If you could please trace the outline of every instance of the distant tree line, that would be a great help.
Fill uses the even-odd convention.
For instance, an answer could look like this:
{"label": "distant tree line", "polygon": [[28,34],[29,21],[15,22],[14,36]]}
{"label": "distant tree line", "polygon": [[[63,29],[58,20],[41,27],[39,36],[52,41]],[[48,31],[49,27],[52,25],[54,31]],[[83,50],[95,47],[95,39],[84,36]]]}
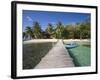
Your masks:
{"label": "distant tree line", "polygon": [[91,26],[90,28],[91,24],[90,26],[90,21],[86,20],[83,22],[77,23],[75,24],[63,25],[62,22],[59,22],[55,25],[54,25],[50,23],[48,23],[47,28],[44,30],[41,29],[41,25],[37,21],[33,22],[33,25],[31,26],[27,26],[24,32],[23,33],[23,40],[32,39],[53,39],[54,38],[59,39],[63,38],[61,39],[90,39],[91,35],[90,30],[91,32]]}

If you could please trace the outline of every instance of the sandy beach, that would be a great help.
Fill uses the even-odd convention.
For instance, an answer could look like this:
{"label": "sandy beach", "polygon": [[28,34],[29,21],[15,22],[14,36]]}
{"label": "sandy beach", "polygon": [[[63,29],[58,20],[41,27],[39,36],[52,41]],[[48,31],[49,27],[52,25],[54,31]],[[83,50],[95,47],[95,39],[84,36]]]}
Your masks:
{"label": "sandy beach", "polygon": [[[33,39],[31,40],[23,41],[23,45],[24,44],[37,43],[50,42],[57,42],[59,40],[57,39]],[[88,39],[81,39],[83,40],[77,39],[63,39],[64,42],[75,42],[73,41],[80,42],[90,42],[90,40]]]}

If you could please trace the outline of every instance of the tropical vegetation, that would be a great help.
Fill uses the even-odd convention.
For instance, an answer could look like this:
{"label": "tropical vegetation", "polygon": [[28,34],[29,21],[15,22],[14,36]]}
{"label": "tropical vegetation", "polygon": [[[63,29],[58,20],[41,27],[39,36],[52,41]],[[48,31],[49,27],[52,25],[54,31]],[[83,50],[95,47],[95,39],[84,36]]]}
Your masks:
{"label": "tropical vegetation", "polygon": [[91,35],[90,33],[92,32],[90,32],[91,28],[90,21],[85,20],[85,21],[77,23],[65,25],[61,22],[60,21],[56,24],[54,25],[50,23],[48,23],[47,28],[44,30],[42,30],[41,26],[42,27],[39,22],[35,21],[32,26],[27,26],[25,30],[24,32],[23,30],[23,40],[32,39],[53,39],[54,38],[59,39],[63,38],[61,39],[90,39]]}

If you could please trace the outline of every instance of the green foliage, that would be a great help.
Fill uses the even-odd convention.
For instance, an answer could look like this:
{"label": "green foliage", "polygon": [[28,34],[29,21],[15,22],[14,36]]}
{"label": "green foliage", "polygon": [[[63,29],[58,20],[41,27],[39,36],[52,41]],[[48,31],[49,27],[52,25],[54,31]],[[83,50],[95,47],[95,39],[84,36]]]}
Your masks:
{"label": "green foliage", "polygon": [[42,38],[42,30],[38,22],[34,22],[33,25],[33,30],[34,36],[36,39],[41,38]]}
{"label": "green foliage", "polygon": [[80,39],[90,38],[90,24],[88,23],[81,23],[80,26]]}
{"label": "green foliage", "polygon": [[30,37],[30,39],[34,37],[34,35],[31,27],[27,26],[26,29],[26,33],[23,33]]}
{"label": "green foliage", "polygon": [[62,36],[64,28],[61,22],[58,22],[56,26],[56,31],[55,29],[56,34],[56,38],[59,38],[57,39],[64,37]]}
{"label": "green foliage", "polygon": [[53,33],[54,29],[53,31],[53,25],[50,23],[48,23],[48,25],[45,31],[46,32],[50,35],[50,38],[53,38]]}
{"label": "green foliage", "polygon": [[60,22],[59,22],[55,25],[50,24],[52,23],[48,23],[47,27],[44,32],[43,30],[42,30],[40,25],[39,22],[35,21],[37,22],[33,22],[33,26],[31,27],[27,26],[26,29],[25,33],[24,31],[23,34],[23,39],[28,38],[26,37],[30,37],[31,40],[33,38],[38,39],[45,38],[49,38],[53,39],[51,38],[64,39],[90,39],[91,35],[91,34],[90,30],[91,32],[90,21],[85,20],[84,22],[77,23],[73,25],[74,24],[65,25],[67,26],[64,25]]}
{"label": "green foliage", "polygon": [[25,39],[29,37],[28,36],[26,32],[23,32],[23,40],[27,40]]}

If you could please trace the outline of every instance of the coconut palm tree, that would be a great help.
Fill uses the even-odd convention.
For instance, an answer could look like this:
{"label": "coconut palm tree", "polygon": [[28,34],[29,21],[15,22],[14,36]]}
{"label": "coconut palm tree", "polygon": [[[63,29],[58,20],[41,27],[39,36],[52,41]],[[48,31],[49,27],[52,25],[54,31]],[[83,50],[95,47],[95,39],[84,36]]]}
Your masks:
{"label": "coconut palm tree", "polygon": [[26,33],[30,39],[34,38],[34,35],[31,27],[27,26],[25,30],[26,30]]}
{"label": "coconut palm tree", "polygon": [[36,21],[37,22],[33,22],[33,30],[34,36],[37,40],[38,39],[42,38],[42,30],[38,22]]}
{"label": "coconut palm tree", "polygon": [[45,31],[50,35],[50,38],[54,37],[52,36],[53,32],[53,25],[50,23],[48,23],[48,26]]}
{"label": "coconut palm tree", "polygon": [[63,36],[62,35],[64,28],[64,27],[61,22],[58,22],[56,26],[56,37],[58,38],[62,38]]}
{"label": "coconut palm tree", "polygon": [[23,40],[26,40],[28,37],[29,36],[25,33],[27,32],[23,32]]}

